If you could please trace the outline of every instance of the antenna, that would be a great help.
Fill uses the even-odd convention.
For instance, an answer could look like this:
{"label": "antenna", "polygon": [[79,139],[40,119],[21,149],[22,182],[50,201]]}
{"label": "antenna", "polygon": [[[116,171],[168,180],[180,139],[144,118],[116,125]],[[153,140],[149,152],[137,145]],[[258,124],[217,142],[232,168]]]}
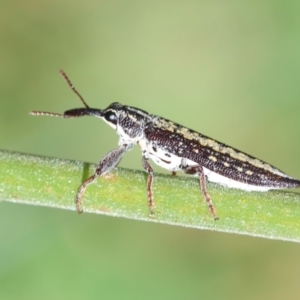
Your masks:
{"label": "antenna", "polygon": [[64,114],[56,113],[47,112],[41,111],[30,111],[29,113],[30,115],[39,116],[44,116],[59,117],[64,117]]}
{"label": "antenna", "polygon": [[80,99],[86,108],[90,108],[87,104],[84,99],[81,95],[76,89],[69,79],[65,72],[63,70],[59,70],[60,75],[61,74],[68,84],[73,91]]}
{"label": "antenna", "polygon": [[[85,115],[87,115],[87,113],[86,112],[91,110],[81,95],[76,89],[71,82],[66,74],[63,70],[59,70],[59,72],[64,78],[70,87],[73,91],[80,99],[86,108],[83,108],[71,110],[68,112],[72,111],[73,113],[73,115],[69,113],[70,114],[66,114],[66,112],[62,114],[58,113],[47,112],[43,111],[32,111],[28,114],[32,115],[37,116],[42,116],[61,117],[68,118],[73,117],[77,117]],[[79,114],[77,113],[80,112]]]}

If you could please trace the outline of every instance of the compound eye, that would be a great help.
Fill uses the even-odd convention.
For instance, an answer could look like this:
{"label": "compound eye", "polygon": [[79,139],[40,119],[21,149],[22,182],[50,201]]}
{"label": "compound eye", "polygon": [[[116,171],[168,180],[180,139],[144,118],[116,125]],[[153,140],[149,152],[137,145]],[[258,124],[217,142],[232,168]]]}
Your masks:
{"label": "compound eye", "polygon": [[107,122],[114,123],[112,124],[117,125],[117,117],[115,113],[111,111],[109,111],[105,113],[104,116]]}

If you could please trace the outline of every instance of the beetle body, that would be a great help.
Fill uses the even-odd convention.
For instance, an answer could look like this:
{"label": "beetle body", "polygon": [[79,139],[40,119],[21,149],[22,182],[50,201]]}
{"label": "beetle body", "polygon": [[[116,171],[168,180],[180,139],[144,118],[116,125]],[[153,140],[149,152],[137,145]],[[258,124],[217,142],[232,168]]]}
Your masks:
{"label": "beetle body", "polygon": [[109,171],[116,166],[126,151],[130,150],[135,144],[139,145],[142,151],[142,164],[148,175],[147,189],[148,193],[148,202],[151,212],[154,213],[154,206],[152,188],[153,170],[148,161],[150,159],[159,166],[172,172],[182,171],[187,174],[195,175],[199,177],[201,189],[204,197],[214,218],[217,219],[215,210],[209,195],[206,190],[206,177],[211,181],[230,187],[251,191],[266,191],[272,189],[279,189],[292,188],[300,186],[300,181],[287,175],[273,166],[242,152],[185,127],[161,117],[150,114],[140,109],[115,103],[113,103],[105,109],[90,108],[68,79],[65,73],[60,71],[76,94],[80,97],[85,107],[68,110],[63,114],[35,111],[30,113],[34,115],[40,115],[57,116],[67,118],[87,116],[94,116],[103,120],[115,130],[119,136],[118,148],[109,152],[100,162],[94,174],[84,182],[77,193],[76,200],[78,212],[82,212],[81,203],[85,188],[98,177]]}

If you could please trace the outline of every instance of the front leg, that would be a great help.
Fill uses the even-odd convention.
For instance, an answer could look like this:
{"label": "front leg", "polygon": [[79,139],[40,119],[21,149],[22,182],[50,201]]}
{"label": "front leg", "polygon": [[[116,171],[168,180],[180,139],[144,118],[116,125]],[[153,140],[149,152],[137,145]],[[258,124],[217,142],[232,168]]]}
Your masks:
{"label": "front leg", "polygon": [[148,200],[148,204],[150,208],[150,213],[153,214],[154,214],[154,205],[152,188],[153,176],[153,170],[151,166],[148,162],[145,156],[143,155],[142,159],[142,163],[143,167],[148,174],[147,184]]}
{"label": "front leg", "polygon": [[184,173],[192,175],[199,175],[199,178],[201,190],[203,195],[214,218],[214,220],[218,220],[219,219],[216,214],[216,211],[214,207],[211,199],[206,189],[206,180],[203,167],[199,165],[197,165],[191,166],[186,163],[186,159],[182,159],[182,161],[180,167],[180,168]]}
{"label": "front leg", "polygon": [[123,144],[116,149],[111,151],[104,156],[104,157],[99,163],[94,174],[85,181],[84,182],[80,187],[77,194],[76,199],[76,205],[78,213],[82,213],[82,197],[88,185],[92,183],[97,177],[104,174],[109,171],[117,165],[122,157],[126,151],[130,149],[133,146],[130,144]]}

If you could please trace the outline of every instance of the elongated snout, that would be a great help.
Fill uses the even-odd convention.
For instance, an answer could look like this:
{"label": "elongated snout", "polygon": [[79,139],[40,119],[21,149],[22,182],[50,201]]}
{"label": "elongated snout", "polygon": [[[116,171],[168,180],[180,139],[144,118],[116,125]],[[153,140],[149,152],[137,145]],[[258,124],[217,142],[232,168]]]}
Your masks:
{"label": "elongated snout", "polygon": [[63,117],[65,118],[69,118],[87,116],[103,117],[103,111],[99,109],[87,108],[76,108],[74,109],[68,110],[64,112]]}

